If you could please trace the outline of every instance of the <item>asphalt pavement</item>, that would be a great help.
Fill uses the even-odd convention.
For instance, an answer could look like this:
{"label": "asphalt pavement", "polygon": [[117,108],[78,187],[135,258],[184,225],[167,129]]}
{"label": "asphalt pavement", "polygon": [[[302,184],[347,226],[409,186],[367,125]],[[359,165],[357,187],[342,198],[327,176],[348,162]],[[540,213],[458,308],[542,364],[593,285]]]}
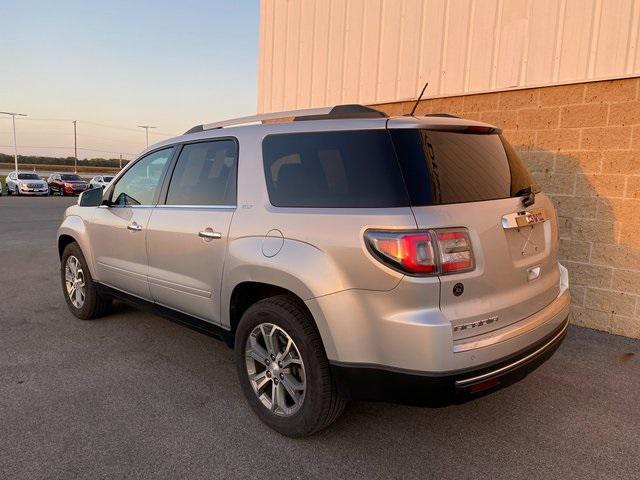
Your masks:
{"label": "asphalt pavement", "polygon": [[261,424],[246,405],[237,382],[232,354],[221,342],[147,313],[116,303],[114,314],[96,321],[79,321],[68,312],[61,292],[55,234],[65,208],[75,200],[61,197],[31,198],[2,196],[0,204],[0,479],[126,478],[181,479],[194,478],[290,478],[543,479],[636,479],[640,477],[640,341],[571,326],[567,339],[552,359],[519,383],[467,404],[437,409],[426,409],[379,403],[351,402],[344,415],[329,429],[308,439],[294,440],[283,437]]}

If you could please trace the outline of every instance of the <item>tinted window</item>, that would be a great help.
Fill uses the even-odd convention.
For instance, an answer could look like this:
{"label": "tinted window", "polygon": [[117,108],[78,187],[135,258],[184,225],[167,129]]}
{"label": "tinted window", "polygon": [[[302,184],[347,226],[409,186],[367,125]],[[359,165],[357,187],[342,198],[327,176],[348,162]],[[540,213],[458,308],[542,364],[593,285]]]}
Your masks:
{"label": "tinted window", "polygon": [[101,179],[105,182],[109,182],[112,181],[114,177],[112,176],[106,176]]}
{"label": "tinted window", "polygon": [[235,205],[236,195],[237,144],[232,140],[220,140],[210,142],[206,142],[184,145],[176,164],[171,180],[167,194],[166,204],[173,205]]}
{"label": "tinted window", "polygon": [[62,173],[61,178],[63,181],[82,181],[82,179],[79,175],[71,174],[63,174]]}
{"label": "tinted window", "polygon": [[40,177],[36,174],[25,173],[22,173],[18,174],[18,179],[23,180],[40,180]]}
{"label": "tinted window", "polygon": [[537,185],[513,149],[498,134],[479,134],[407,129],[392,129],[391,133],[411,198],[411,203],[416,206],[480,201],[504,198],[519,195],[521,189],[531,186],[538,190]]}
{"label": "tinted window", "polygon": [[138,161],[130,168],[124,174],[115,185],[112,195],[112,203],[122,206],[131,205],[153,205],[159,188],[159,182],[165,167],[173,151],[173,147],[152,153]]}
{"label": "tinted window", "polygon": [[321,132],[272,135],[263,140],[263,156],[265,173],[270,201],[274,206],[291,207],[395,207],[408,205],[408,199],[390,137],[386,130],[367,130],[359,131]]}

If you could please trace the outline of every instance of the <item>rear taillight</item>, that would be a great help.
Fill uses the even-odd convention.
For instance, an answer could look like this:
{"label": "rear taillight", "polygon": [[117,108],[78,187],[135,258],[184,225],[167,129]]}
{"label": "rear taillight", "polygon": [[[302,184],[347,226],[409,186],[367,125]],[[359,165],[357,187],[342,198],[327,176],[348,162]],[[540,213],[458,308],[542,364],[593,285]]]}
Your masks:
{"label": "rear taillight", "polygon": [[435,233],[438,240],[438,246],[440,265],[442,273],[456,273],[473,269],[473,255],[471,247],[471,243],[467,231],[462,229],[450,229],[446,230],[436,230]]}
{"label": "rear taillight", "polygon": [[404,232],[381,231],[370,230],[365,233],[365,240],[371,252],[382,262],[405,273],[416,275],[450,274],[473,270],[474,262],[470,239],[467,230],[463,228]]}

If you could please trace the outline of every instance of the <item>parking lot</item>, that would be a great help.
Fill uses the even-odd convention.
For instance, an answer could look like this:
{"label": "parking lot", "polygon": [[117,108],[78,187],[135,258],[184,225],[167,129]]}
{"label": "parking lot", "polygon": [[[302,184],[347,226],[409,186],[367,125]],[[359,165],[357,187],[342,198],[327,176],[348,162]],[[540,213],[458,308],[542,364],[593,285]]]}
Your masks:
{"label": "parking lot", "polygon": [[20,478],[408,478],[638,478],[640,433],[640,342],[572,326],[564,344],[551,360],[518,384],[470,403],[436,410],[372,403],[352,403],[334,426],[304,441],[284,438],[260,423],[246,406],[236,379],[232,353],[219,341],[118,303],[113,314],[97,321],[81,322],[68,312],[60,290],[55,233],[65,207],[76,200],[67,197],[21,198],[2,196],[0,206],[0,478]]}

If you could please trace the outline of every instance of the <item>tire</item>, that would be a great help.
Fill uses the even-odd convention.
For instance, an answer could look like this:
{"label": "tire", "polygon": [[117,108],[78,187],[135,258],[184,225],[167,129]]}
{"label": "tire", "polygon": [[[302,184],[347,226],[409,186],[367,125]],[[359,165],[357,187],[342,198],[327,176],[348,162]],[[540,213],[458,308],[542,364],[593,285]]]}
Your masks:
{"label": "tire", "polygon": [[[94,283],[84,256],[78,244],[74,242],[67,245],[64,250],[61,261],[61,281],[63,293],[68,307],[72,314],[78,318],[84,320],[94,319],[106,315],[109,311],[111,303],[111,298],[101,295],[97,290],[95,282]],[[67,282],[66,269],[68,262],[75,262],[69,259],[74,259],[78,262],[77,265],[81,270],[82,285],[84,296],[83,302],[78,302],[77,292],[78,288],[74,289],[76,303],[71,299]]]}
{"label": "tire", "polygon": [[[329,365],[320,336],[311,318],[299,301],[289,296],[282,295],[261,300],[249,307],[239,322],[235,338],[235,360],[240,383],[248,403],[256,415],[267,425],[285,436],[297,438],[311,435],[327,427],[339,417],[346,405],[346,400],[339,396],[331,375]],[[287,336],[293,341],[287,356],[271,356],[272,362],[267,358],[259,362],[255,360],[257,351],[268,356],[268,348],[248,346],[248,340],[258,342],[264,338],[260,332],[269,332],[271,328],[277,338],[275,343],[285,345]],[[278,384],[284,393],[282,399],[293,406],[286,405],[287,412],[281,411],[277,413],[262,400],[272,393]],[[303,399],[297,405],[286,387],[292,386],[291,375],[305,380],[296,384],[304,390],[293,389]],[[267,381],[260,399],[250,379],[250,369],[256,384]],[[293,362],[293,357],[301,359],[304,375],[300,375],[300,366]],[[282,368],[283,363],[277,360],[281,358],[291,366],[276,370],[276,364]],[[276,411],[281,407],[275,406]],[[284,379],[279,382],[278,377]]]}

